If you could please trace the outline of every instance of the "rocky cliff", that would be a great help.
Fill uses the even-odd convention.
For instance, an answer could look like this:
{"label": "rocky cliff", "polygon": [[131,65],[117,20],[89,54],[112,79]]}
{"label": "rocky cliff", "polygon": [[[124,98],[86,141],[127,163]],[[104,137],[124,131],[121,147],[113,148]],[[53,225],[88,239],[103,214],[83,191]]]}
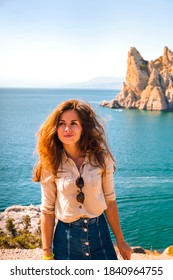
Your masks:
{"label": "rocky cliff", "polygon": [[0,213],[0,230],[1,230],[6,233],[8,233],[7,229],[6,228],[6,223],[8,219],[13,219],[14,223],[14,226],[19,230],[23,230],[24,228],[24,224],[23,220],[26,215],[28,215],[30,218],[31,219],[30,232],[34,233],[39,230],[40,225],[40,221],[41,215],[40,206],[28,205],[30,206],[14,205],[10,207],[9,207],[3,212]]}
{"label": "rocky cliff", "polygon": [[173,111],[173,53],[168,47],[164,47],[163,55],[155,60],[149,61],[143,59],[143,58],[136,48],[132,47],[129,51],[128,54],[127,71],[125,81],[123,84],[123,87],[119,94],[111,101],[102,101],[99,105],[104,106],[111,108],[116,108],[137,109],[144,110],[167,111]]}

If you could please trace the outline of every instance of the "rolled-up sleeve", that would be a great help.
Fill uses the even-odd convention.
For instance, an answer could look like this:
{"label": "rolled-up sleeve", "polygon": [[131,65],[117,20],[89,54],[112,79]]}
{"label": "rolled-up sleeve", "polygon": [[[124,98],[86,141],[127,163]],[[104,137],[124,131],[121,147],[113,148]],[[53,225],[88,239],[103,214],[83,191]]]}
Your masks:
{"label": "rolled-up sleeve", "polygon": [[40,209],[42,213],[51,214],[55,214],[55,205],[57,193],[56,185],[54,179],[54,177],[50,172],[46,171],[45,170],[42,176],[41,185],[41,204]]}
{"label": "rolled-up sleeve", "polygon": [[108,204],[111,201],[115,200],[116,198],[114,187],[114,163],[112,159],[108,158],[106,160],[106,172],[103,174],[102,179],[102,187],[106,203]]}

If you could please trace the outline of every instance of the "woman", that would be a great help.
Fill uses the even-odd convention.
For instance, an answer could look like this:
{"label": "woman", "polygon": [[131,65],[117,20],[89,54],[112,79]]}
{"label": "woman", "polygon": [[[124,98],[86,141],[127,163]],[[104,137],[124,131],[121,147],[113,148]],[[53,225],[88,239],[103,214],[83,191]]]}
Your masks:
{"label": "woman", "polygon": [[115,236],[120,253],[124,259],[130,259],[131,255],[131,248],[125,243],[120,225],[115,197],[113,177],[114,167],[114,161],[105,139],[105,135],[103,127],[98,121],[94,111],[88,103],[77,100],[69,100],[60,104],[52,113],[43,124],[38,132],[37,151],[39,155],[39,161],[35,167],[33,179],[36,182],[40,181],[42,192],[41,215],[42,245],[43,243],[43,260],[55,259],[62,260],[69,259],[73,260],[108,259],[118,259],[112,243],[108,227],[106,220],[107,220]]}

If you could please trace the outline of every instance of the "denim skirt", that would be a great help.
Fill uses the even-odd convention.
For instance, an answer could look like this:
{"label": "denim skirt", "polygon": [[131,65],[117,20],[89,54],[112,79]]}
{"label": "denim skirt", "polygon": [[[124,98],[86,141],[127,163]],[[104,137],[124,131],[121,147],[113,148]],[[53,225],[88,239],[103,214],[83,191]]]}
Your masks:
{"label": "denim skirt", "polygon": [[53,251],[56,260],[117,260],[117,256],[111,239],[109,229],[103,213],[101,216],[94,218],[81,218],[75,222],[69,223],[65,223],[61,221],[58,221],[54,234],[53,245]]}

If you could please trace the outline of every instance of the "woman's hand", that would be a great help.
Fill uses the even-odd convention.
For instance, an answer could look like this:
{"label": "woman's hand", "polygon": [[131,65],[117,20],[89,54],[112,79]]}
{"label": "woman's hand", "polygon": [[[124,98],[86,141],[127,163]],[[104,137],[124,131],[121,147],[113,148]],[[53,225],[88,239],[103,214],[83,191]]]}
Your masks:
{"label": "woman's hand", "polygon": [[124,240],[123,234],[121,228],[118,214],[118,210],[116,202],[116,200],[109,202],[107,209],[105,211],[106,216],[109,224],[114,234],[117,241],[117,245],[121,255],[122,256],[124,260],[130,260],[131,256],[131,255],[133,251]]}
{"label": "woman's hand", "polygon": [[131,255],[133,251],[124,240],[121,241],[117,243],[117,244],[119,251],[121,255],[124,260],[129,260],[131,259]]}

